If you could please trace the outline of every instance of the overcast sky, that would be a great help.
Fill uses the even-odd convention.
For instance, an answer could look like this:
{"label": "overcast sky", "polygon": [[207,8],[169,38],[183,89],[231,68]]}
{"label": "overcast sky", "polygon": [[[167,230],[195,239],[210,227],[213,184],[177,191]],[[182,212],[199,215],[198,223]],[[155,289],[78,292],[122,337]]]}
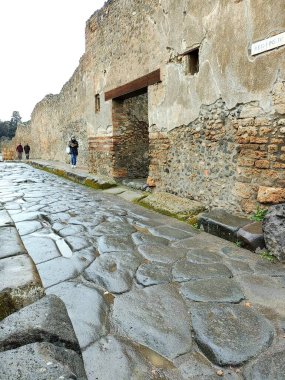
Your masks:
{"label": "overcast sky", "polygon": [[84,52],[85,36],[85,23],[90,16],[104,4],[104,0],[0,0],[0,120],[10,120],[13,110],[19,111],[23,121],[29,120],[32,111],[36,103],[40,101],[47,93],[59,93],[65,82],[69,80],[78,65],[80,58]]}

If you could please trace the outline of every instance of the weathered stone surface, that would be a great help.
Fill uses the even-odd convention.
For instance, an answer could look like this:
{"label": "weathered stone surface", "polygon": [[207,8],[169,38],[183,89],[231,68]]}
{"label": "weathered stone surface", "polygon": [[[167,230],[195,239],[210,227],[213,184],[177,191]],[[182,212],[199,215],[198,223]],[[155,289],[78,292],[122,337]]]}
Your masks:
{"label": "weathered stone surface", "polygon": [[46,290],[46,294],[54,294],[61,298],[66,307],[81,348],[84,348],[97,340],[102,336],[106,335],[107,331],[107,316],[109,309],[102,296],[99,291],[95,289],[82,284],[69,281],[71,282],[66,282],[53,286]]}
{"label": "weathered stone surface", "polygon": [[89,185],[87,186],[93,187],[99,189],[108,189],[113,187],[117,185],[116,181],[114,179],[107,176],[99,176],[91,175],[93,176],[88,176],[84,182],[84,184]]}
{"label": "weathered stone surface", "polygon": [[89,379],[95,379],[97,378],[101,380],[122,379],[145,380],[149,380],[153,379],[152,373],[151,371],[152,367],[140,353],[136,347],[129,342],[109,335],[87,348],[83,353],[83,357],[86,364],[85,367],[87,375]]}
{"label": "weathered stone surface", "polygon": [[225,211],[221,209],[215,209],[209,212],[199,215],[199,225],[203,227],[204,231],[209,233],[223,238],[230,241],[237,241],[237,231],[244,226],[250,223],[248,219],[232,215]]}
{"label": "weathered stone surface", "polygon": [[206,249],[191,249],[187,254],[187,260],[194,263],[205,263],[203,264],[210,263],[218,263],[222,262],[222,256],[213,249],[214,250]]}
{"label": "weathered stone surface", "polygon": [[42,224],[38,221],[23,221],[25,222],[20,222],[16,223],[16,227],[20,235],[21,236],[30,234],[42,228]]}
{"label": "weathered stone surface", "polygon": [[98,238],[98,250],[100,254],[103,254],[111,252],[122,252],[126,251],[128,252],[132,251],[136,248],[135,247],[132,240],[130,236],[122,235],[123,236],[117,235],[106,235]]}
{"label": "weathered stone surface", "polygon": [[1,227],[0,230],[0,258],[10,257],[13,256],[25,253],[25,250],[17,231],[15,227],[11,226],[6,226],[8,227]]}
{"label": "weathered stone surface", "polygon": [[0,351],[5,351],[32,343],[44,341],[76,351],[80,354],[80,348],[64,304],[60,299],[53,295],[49,295],[9,316],[0,322]]}
{"label": "weathered stone surface", "polygon": [[252,300],[250,301],[264,306],[274,310],[282,316],[285,317],[285,281],[284,277],[274,277],[263,275],[258,275],[250,274],[248,275],[243,275],[238,278],[239,283],[242,288],[246,298]]}
{"label": "weathered stone surface", "polygon": [[48,237],[43,237],[33,236],[34,235],[30,236],[23,237],[23,242],[29,254],[32,258],[35,264],[38,264],[60,256],[60,254],[58,250],[54,241]]}
{"label": "weathered stone surface", "polygon": [[160,226],[162,227],[151,228],[149,229],[152,234],[156,236],[163,237],[167,239],[172,241],[190,238],[191,237],[193,237],[199,233],[198,231],[194,229],[189,227],[189,229],[187,230],[182,228],[180,229],[167,226]]}
{"label": "weathered stone surface", "polygon": [[72,379],[85,380],[87,379],[81,357],[74,351],[60,347],[55,346],[49,343],[35,343],[12,350],[0,353],[0,378],[7,380],[19,380],[30,379],[45,380]]}
{"label": "weathered stone surface", "polygon": [[257,199],[260,203],[264,203],[264,204],[268,203],[272,204],[276,204],[280,203],[285,202],[285,190],[284,188],[280,188],[270,187],[260,186],[258,192]]}
{"label": "weathered stone surface", "polygon": [[237,233],[237,239],[243,243],[241,244],[254,252],[257,248],[261,249],[265,247],[265,243],[263,233],[262,227],[262,223],[260,222],[256,222],[245,226],[244,227],[239,229]]}
{"label": "weathered stone surface", "polygon": [[178,260],[183,258],[186,256],[187,250],[182,248],[179,249],[171,247],[168,247],[164,245],[152,244],[145,244],[138,247],[138,251],[147,259],[151,261],[153,261],[165,263],[173,263]]}
{"label": "weathered stone surface", "polygon": [[177,196],[169,193],[163,192],[156,192],[144,198],[140,201],[141,204],[152,208],[155,210],[175,216],[181,219],[185,220],[192,216],[196,215],[205,210],[205,208],[203,204],[199,202]]}
{"label": "weathered stone surface", "polygon": [[[231,380],[240,380],[242,379],[233,369],[227,368],[222,369],[215,366],[203,355],[200,352],[194,351],[193,352],[185,355],[183,355],[174,360],[175,365],[179,370],[181,374],[183,380],[216,380],[220,379]],[[223,376],[220,376],[216,373],[220,370],[222,370]]]}
{"label": "weathered stone surface", "polygon": [[133,228],[133,227],[126,223],[122,222],[113,223],[111,222],[103,222],[98,226],[93,229],[93,233],[97,236],[104,235],[129,235],[137,231]]}
{"label": "weathered stone surface", "polygon": [[136,245],[149,244],[169,245],[169,240],[166,239],[161,237],[150,235],[152,234],[146,234],[137,232],[137,233],[132,234],[132,238]]}
{"label": "weathered stone surface", "polygon": [[0,292],[1,292],[7,289],[14,289],[23,287],[28,286],[32,284],[36,285],[36,284],[40,285],[40,281],[34,265],[32,261],[27,254],[25,254],[11,257],[0,260],[0,270],[1,274],[0,279]]}
{"label": "weathered stone surface", "polygon": [[91,246],[90,242],[87,238],[75,236],[67,236],[65,239],[65,240],[69,245],[71,247],[72,251],[78,251]]}
{"label": "weathered stone surface", "polygon": [[[134,290],[115,299],[112,318],[112,322],[120,332],[135,341],[157,352],[161,355],[167,358],[172,359],[186,352],[190,351],[192,343],[189,316],[188,311],[185,305],[175,287],[170,285],[158,285],[140,290]],[[173,318],[173,310],[180,318]]]}
{"label": "weathered stone surface", "polygon": [[224,277],[219,278],[209,278],[205,280],[197,280],[183,283],[181,286],[181,291],[182,295],[186,298],[194,301],[205,302],[226,302],[237,303],[244,299],[244,296],[240,288],[234,280]]}
{"label": "weathered stone surface", "polygon": [[145,193],[140,191],[136,191],[128,190],[122,193],[118,194],[118,196],[128,201],[132,202],[136,201],[145,196]]}
{"label": "weathered stone surface", "polygon": [[263,225],[264,237],[267,249],[275,256],[281,261],[285,261],[285,203],[270,207],[263,221]]}
{"label": "weathered stone surface", "polygon": [[[42,214],[43,213],[35,212],[23,212],[19,214],[13,216],[13,219],[15,223],[19,222],[28,221],[39,219],[39,218]],[[42,198],[42,193],[41,196]]]}
{"label": "weathered stone surface", "polygon": [[137,269],[141,262],[141,259],[128,252],[124,252],[123,254],[117,253],[109,253],[104,255],[97,258],[94,263],[85,270],[84,275],[88,280],[93,282],[103,287],[112,293],[122,293],[128,291],[132,286],[134,276]]}
{"label": "weathered stone surface", "polygon": [[0,227],[10,226],[14,223],[13,222],[10,216],[6,210],[2,210],[0,205]]}
{"label": "weathered stone surface", "polygon": [[211,360],[220,365],[237,365],[246,361],[255,356],[270,345],[274,335],[274,330],[270,323],[262,316],[250,309],[242,305],[238,305],[220,304],[216,305],[210,304],[200,304],[195,306],[191,310],[192,318],[192,322],[198,344]]}
{"label": "weathered stone surface", "polygon": [[173,279],[176,281],[182,282],[190,280],[206,279],[218,277],[226,277],[230,278],[233,276],[231,272],[225,265],[221,264],[198,264],[194,263],[184,260],[175,263],[173,267],[172,273],[173,275]]}
{"label": "weathered stone surface", "polygon": [[138,269],[136,273],[136,278],[138,283],[144,286],[158,285],[159,284],[167,283],[171,282],[172,279],[171,268],[170,266],[162,263],[150,262],[152,263],[146,263],[141,265]]}
{"label": "weathered stone surface", "polygon": [[260,355],[260,357],[252,363],[248,364],[245,368],[244,372],[245,380],[283,380],[285,376],[285,351],[284,347],[279,347],[274,350],[267,351],[265,354]]}
{"label": "weathered stone surface", "polygon": [[88,250],[83,250],[78,252],[70,258],[60,257],[55,258],[38,264],[37,267],[39,273],[44,287],[47,288],[51,286],[55,285],[67,280],[75,278],[81,273],[83,272],[86,267],[90,265],[95,258],[94,254]]}

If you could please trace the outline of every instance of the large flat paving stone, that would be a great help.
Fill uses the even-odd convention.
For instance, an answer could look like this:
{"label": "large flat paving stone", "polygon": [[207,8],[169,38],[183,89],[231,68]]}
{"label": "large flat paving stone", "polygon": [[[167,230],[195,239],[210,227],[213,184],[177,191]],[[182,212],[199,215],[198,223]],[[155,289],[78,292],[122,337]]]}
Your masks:
{"label": "large flat paving stone", "polygon": [[111,293],[117,294],[126,292],[132,287],[133,281],[136,271],[142,260],[138,257],[135,256],[130,253],[124,252],[123,254],[117,253],[110,253],[103,255],[99,257],[85,270],[84,275],[86,279],[99,285],[106,289]]}
{"label": "large flat paving stone", "polygon": [[107,334],[107,320],[109,308],[100,292],[96,289],[84,285],[76,282],[69,281],[51,287],[46,290],[47,294],[54,294],[61,298],[67,308],[68,314],[71,320],[81,348],[84,348],[98,340],[101,337]]}
{"label": "large flat paving stone", "polygon": [[135,247],[132,240],[130,236],[122,235],[123,236],[117,235],[106,235],[104,236],[100,236],[98,239],[98,250],[100,254],[104,254],[110,252],[116,252],[120,251],[122,252],[126,251],[129,252],[135,249]]}
{"label": "large flat paving stone", "polygon": [[181,282],[191,280],[206,279],[220,277],[226,277],[230,278],[233,277],[232,272],[225,265],[221,264],[198,264],[190,262],[185,260],[181,260],[174,264],[172,272],[174,280]]}
{"label": "large flat paving stone", "polygon": [[[179,357],[173,361],[174,365],[178,368],[181,374],[181,379],[186,380],[216,380],[220,379],[227,380],[241,380],[243,379],[239,374],[235,373],[235,370],[231,368],[220,368],[214,365],[203,355],[199,352],[194,350],[194,351],[188,354],[183,355]],[[220,376],[216,373],[221,369],[223,374],[224,375]]]}
{"label": "large flat paving stone", "polygon": [[4,380],[51,380],[68,379],[87,380],[82,359],[77,353],[71,350],[55,346],[49,343],[35,343],[12,350],[0,353],[0,378]]}
{"label": "large flat paving stone", "polygon": [[195,301],[204,302],[226,302],[237,303],[245,298],[243,292],[234,280],[229,278],[223,277],[218,278],[211,278],[186,282],[181,285],[181,292],[183,296],[187,299]]}
{"label": "large flat paving stone", "polygon": [[272,277],[261,275],[247,274],[242,276],[238,277],[238,281],[247,299],[249,299],[253,302],[270,308],[274,310],[282,316],[285,317],[285,277]]}
{"label": "large flat paving stone", "polygon": [[134,242],[136,245],[151,244],[168,245],[170,240],[160,237],[145,233],[135,232],[137,233],[132,234],[132,238]]}
{"label": "large flat paving stone", "polygon": [[8,212],[7,211],[2,209],[0,205],[0,227],[10,226],[14,223],[13,222]]}
{"label": "large flat paving stone", "polygon": [[195,230],[194,227],[191,231],[187,231],[182,228],[181,229],[168,226],[161,226],[157,227],[149,228],[149,230],[153,235],[166,238],[167,239],[173,241],[195,237],[195,235],[199,234],[199,231]]}
{"label": "large flat paving stone", "polygon": [[191,249],[187,254],[187,260],[191,262],[199,264],[199,263],[203,264],[210,263],[221,263],[223,259],[221,255],[214,250],[206,249],[202,249],[196,248],[198,249]]}
{"label": "large flat paving stone", "polygon": [[198,344],[211,361],[221,366],[232,365],[238,365],[254,357],[271,344],[274,336],[274,329],[267,319],[262,316],[251,309],[242,305],[219,304],[215,305],[211,303],[205,304],[200,304],[192,307],[191,313],[192,315],[192,323],[195,334],[195,338]]}
{"label": "large flat paving stone", "polygon": [[89,379],[94,379],[107,380],[116,379],[149,380],[153,380],[152,367],[134,345],[127,341],[113,336],[106,336],[86,349],[83,353],[83,360],[84,358],[86,372]]}
{"label": "large flat paving stone", "polygon": [[23,221],[25,222],[20,222],[16,223],[16,227],[21,237],[22,236],[27,235],[32,233],[42,228],[42,224],[38,221]]}
{"label": "large flat paving stone", "polygon": [[185,257],[186,256],[187,250],[182,248],[179,249],[163,245],[155,244],[143,244],[138,247],[138,250],[141,255],[148,260],[153,261],[165,263],[173,263]]}
{"label": "large flat paving stone", "polygon": [[244,376],[245,380],[285,380],[285,347],[280,346],[274,350],[267,351],[265,354],[260,355],[258,359],[251,363],[246,366],[244,372]]}
{"label": "large flat paving stone", "polygon": [[13,226],[8,226],[6,227],[0,227],[0,259],[17,255],[25,253],[25,250],[23,245],[16,228]]}
{"label": "large flat paving stone", "polygon": [[71,349],[80,353],[80,348],[64,304],[59,298],[53,295],[49,295],[9,316],[0,322],[0,351],[5,351],[32,343],[44,341],[52,343],[56,345]]}
{"label": "large flat paving stone", "polygon": [[104,222],[94,228],[93,230],[93,234],[97,236],[106,235],[130,235],[135,232],[136,232],[135,228],[128,224],[129,223],[121,222]]}
{"label": "large flat paving stone", "polygon": [[60,256],[60,253],[58,249],[54,240],[48,237],[41,237],[31,235],[33,236],[27,236],[22,238],[24,244],[29,254],[32,258],[35,264],[39,264],[39,263],[47,261]]}
{"label": "large flat paving stone", "polygon": [[44,287],[47,288],[54,285],[58,284],[64,281],[78,277],[84,270],[84,269],[90,265],[95,258],[94,254],[88,250],[83,250],[78,252],[70,258],[60,257],[55,258],[51,260],[38,264],[37,267],[40,276]]}
{"label": "large flat paving stone", "polygon": [[138,283],[144,286],[149,286],[172,282],[171,281],[172,279],[171,268],[169,265],[157,262],[152,262],[150,263],[145,263],[141,265],[138,269],[136,273],[136,278]]}
{"label": "large flat paving stone", "polygon": [[[187,307],[186,306],[174,285],[158,285],[151,287],[138,290],[136,289],[124,295],[115,298],[112,318],[112,322],[121,334],[157,352],[168,359],[172,359],[191,350],[192,344],[190,320]],[[174,309],[179,318],[173,318]]]}

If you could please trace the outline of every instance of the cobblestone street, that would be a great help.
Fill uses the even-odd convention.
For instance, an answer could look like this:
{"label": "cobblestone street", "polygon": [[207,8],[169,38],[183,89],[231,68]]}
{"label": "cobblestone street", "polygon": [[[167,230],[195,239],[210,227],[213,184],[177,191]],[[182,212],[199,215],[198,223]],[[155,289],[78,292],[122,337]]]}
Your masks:
{"label": "cobblestone street", "polygon": [[[158,379],[163,380],[202,379],[230,379],[285,380],[285,274],[284,265],[270,262],[251,252],[240,248],[234,244],[197,230],[184,223],[138,206],[107,190],[99,191],[80,185],[21,163],[0,163],[0,201],[3,209],[7,211],[15,224],[26,249],[34,262],[47,295],[56,295],[64,302],[73,325],[82,353],[86,373],[89,380],[139,380]],[[1,262],[15,255],[2,248],[14,237],[11,231],[9,236],[0,234],[2,251],[0,255],[1,274],[5,272],[5,266]]]}

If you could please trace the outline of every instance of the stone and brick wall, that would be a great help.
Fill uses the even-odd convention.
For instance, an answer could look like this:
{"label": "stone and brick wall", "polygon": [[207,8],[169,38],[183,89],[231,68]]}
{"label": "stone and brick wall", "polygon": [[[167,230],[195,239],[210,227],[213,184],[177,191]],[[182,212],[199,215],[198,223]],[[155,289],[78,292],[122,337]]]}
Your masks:
{"label": "stone and brick wall", "polygon": [[[149,181],[156,184],[156,189],[203,201],[208,207],[221,207],[247,214],[255,209],[258,203],[267,204],[284,201],[284,107],[285,59],[284,46],[252,57],[250,48],[253,43],[285,31],[284,0],[275,0],[274,6],[261,0],[222,1],[218,0],[184,2],[169,0],[108,0],[102,9],[94,13],[86,23],[86,50],[74,74],[58,95],[49,95],[36,105],[30,122],[32,157],[66,161],[65,146],[71,134],[76,134],[80,143],[79,163],[86,164],[92,172],[119,177],[146,176],[148,164]],[[105,93],[139,78],[158,69],[161,71],[161,83],[149,86],[145,102],[125,101],[117,114],[119,103],[116,99],[105,101]],[[193,75],[187,71],[187,51],[199,47],[199,71]],[[95,112],[94,95],[100,96],[100,110]],[[18,137],[23,136],[19,130]]]}

